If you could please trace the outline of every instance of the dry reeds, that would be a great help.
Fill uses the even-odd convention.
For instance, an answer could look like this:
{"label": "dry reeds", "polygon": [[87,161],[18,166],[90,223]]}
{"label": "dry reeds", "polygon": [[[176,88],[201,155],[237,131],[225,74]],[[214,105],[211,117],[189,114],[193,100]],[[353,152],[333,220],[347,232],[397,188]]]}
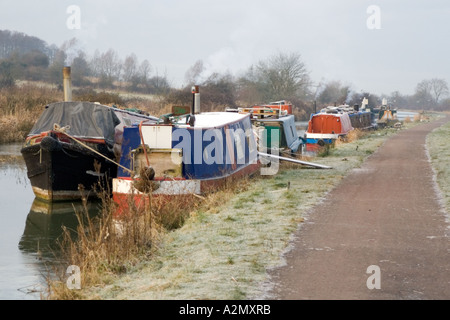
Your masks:
{"label": "dry reeds", "polygon": [[[128,206],[126,211],[117,215],[117,204],[109,197],[106,191],[99,193],[101,198],[101,215],[90,217],[87,208],[81,212],[76,212],[78,220],[77,230],[70,230],[64,229],[63,239],[60,244],[61,252],[62,266],[74,265],[81,269],[81,288],[103,285],[116,276],[127,271],[136,265],[142,260],[149,259],[158,248],[161,238],[167,231],[180,227],[198,205],[199,199],[190,195],[185,196],[177,201],[173,201],[162,196],[142,195],[144,201],[137,207],[132,194],[128,197]],[[47,279],[47,299],[83,299],[82,295],[79,290],[72,290],[67,286],[65,268],[55,271],[57,276],[56,280]]]}
{"label": "dry reeds", "polygon": [[413,119],[415,119],[412,121],[417,122],[423,121],[422,120],[423,115],[421,114],[415,114]]}
{"label": "dry reeds", "polygon": [[45,106],[49,103],[57,101],[61,93],[54,89],[29,85],[25,85],[21,87],[4,88],[0,90],[0,143],[9,143],[23,140],[29,132]]}
{"label": "dry reeds", "polygon": [[355,129],[351,131],[347,134],[346,142],[352,142],[358,140],[364,136],[367,133],[359,129]]}
{"label": "dry reeds", "polygon": [[367,134],[367,133],[359,129],[352,129],[347,135],[339,137],[340,138],[336,140],[334,146],[338,146],[342,144],[347,143],[353,142],[360,139],[365,135]]}
{"label": "dry reeds", "polygon": [[[29,84],[22,84],[22,85],[9,88],[0,89],[0,143],[6,143],[23,141],[42,112],[47,104],[60,101],[63,101],[63,92],[53,87]],[[87,89],[85,90],[74,90],[74,100],[84,101],[99,102],[106,105],[110,105],[114,104],[120,107],[127,108],[138,108],[154,116],[158,116],[170,112],[171,108],[165,101],[163,97],[154,97],[150,96],[142,97],[124,97],[120,94],[112,92],[99,92]]]}
{"label": "dry reeds", "polygon": [[[238,181],[230,180],[203,197],[189,194],[173,198],[161,195],[139,194],[142,198],[141,202],[136,203],[135,198],[136,194],[130,194],[127,199],[127,209],[117,214],[118,210],[117,204],[105,192],[101,192],[102,205],[102,211],[99,216],[89,217],[87,209],[77,213],[79,224],[77,230],[64,230],[64,236],[61,244],[62,258],[64,266],[74,265],[79,267],[81,272],[81,288],[87,288],[104,285],[117,276],[129,270],[145,259],[150,259],[158,249],[163,237],[168,231],[182,227],[187,219],[198,216],[207,211],[212,213],[235,194],[245,191],[250,185],[249,178],[244,177]],[[48,292],[47,299],[82,299],[83,295],[81,290],[72,290],[67,287],[65,270],[58,270],[57,280],[47,279]]]}

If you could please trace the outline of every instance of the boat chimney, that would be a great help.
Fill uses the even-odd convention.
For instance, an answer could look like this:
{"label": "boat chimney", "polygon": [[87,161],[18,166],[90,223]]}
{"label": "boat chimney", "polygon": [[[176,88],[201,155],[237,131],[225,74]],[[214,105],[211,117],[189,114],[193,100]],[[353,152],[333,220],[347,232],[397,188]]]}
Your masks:
{"label": "boat chimney", "polygon": [[200,99],[199,86],[197,85],[193,86],[192,85],[192,90],[193,98],[191,114],[199,114],[200,112]]}
{"label": "boat chimney", "polygon": [[64,97],[64,101],[68,102],[71,101],[72,101],[72,92],[71,73],[71,67],[64,67],[63,70],[63,81]]}

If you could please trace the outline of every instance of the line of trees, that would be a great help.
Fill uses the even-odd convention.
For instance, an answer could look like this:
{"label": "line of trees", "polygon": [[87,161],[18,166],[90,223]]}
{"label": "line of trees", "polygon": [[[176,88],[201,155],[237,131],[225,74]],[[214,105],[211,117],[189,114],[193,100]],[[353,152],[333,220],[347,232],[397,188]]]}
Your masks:
{"label": "line of trees", "polygon": [[130,54],[123,61],[115,50],[111,49],[105,52],[96,51],[91,58],[79,47],[76,37],[67,41],[60,46],[48,45],[45,41],[17,32],[6,30],[0,30],[0,87],[12,86],[16,80],[44,81],[56,84],[61,84],[61,69],[68,64],[72,67],[72,81],[75,86],[93,87],[102,89],[122,87],[131,91],[159,94],[167,92],[171,88],[166,74],[160,75],[157,70],[154,71],[148,59],[140,62],[134,53]]}
{"label": "line of trees", "polygon": [[167,73],[160,74],[153,68],[148,60],[139,61],[136,55],[132,53],[122,59],[115,50],[111,49],[105,52],[96,51],[90,58],[79,46],[75,38],[65,42],[62,46],[49,45],[42,40],[20,33],[0,30],[0,87],[14,86],[16,80],[33,80],[61,84],[61,70],[66,65],[72,66],[72,79],[74,86],[98,89],[120,89],[164,96],[167,103],[189,105],[191,101],[190,88],[193,84],[201,86],[202,98],[202,109],[207,111],[266,103],[281,100],[287,100],[293,103],[297,119],[307,119],[316,106],[317,110],[327,105],[340,104],[360,104],[363,98],[368,98],[370,107],[379,106],[384,97],[395,108],[415,109],[450,110],[449,88],[445,79],[435,78],[421,81],[417,86],[414,95],[403,95],[397,91],[381,96],[368,92],[355,92],[350,85],[334,80],[323,82],[317,84],[312,81],[305,63],[299,53],[281,53],[275,54],[250,66],[239,75],[211,72],[202,60],[198,60],[185,72],[185,88],[174,89],[167,79]]}

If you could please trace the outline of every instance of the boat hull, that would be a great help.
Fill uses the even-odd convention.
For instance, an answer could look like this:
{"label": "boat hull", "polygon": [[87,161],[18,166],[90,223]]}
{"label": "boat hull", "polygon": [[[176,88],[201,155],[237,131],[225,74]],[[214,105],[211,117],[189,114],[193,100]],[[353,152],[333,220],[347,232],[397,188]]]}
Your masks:
{"label": "boat hull", "polygon": [[58,148],[54,150],[48,150],[48,148],[43,148],[39,142],[38,144],[22,147],[21,152],[27,167],[27,175],[30,181],[33,191],[37,198],[47,201],[65,201],[92,197],[96,194],[95,190],[106,189],[111,188],[112,180],[116,175],[117,169],[117,165],[90,151],[71,144],[60,143]]}
{"label": "boat hull", "polygon": [[349,115],[351,122],[352,127],[356,129],[365,130],[367,130],[373,128],[373,124],[372,113],[368,111],[361,111],[357,112],[351,113]]}
{"label": "boat hull", "polygon": [[73,101],[75,102],[58,102],[47,105],[29,133],[21,151],[26,164],[33,191],[39,199],[47,201],[60,201],[87,198],[95,195],[94,187],[98,186],[97,190],[102,192],[102,188],[111,193],[112,178],[117,177],[117,164],[113,162],[120,151],[122,140],[123,126],[140,121],[151,121],[156,122],[157,118],[140,114],[134,112],[89,102]]}
{"label": "boat hull", "polygon": [[120,216],[127,213],[130,209],[131,204],[138,210],[147,210],[150,205],[150,199],[158,198],[159,204],[170,201],[178,200],[183,201],[183,198],[199,196],[202,196],[218,190],[239,180],[256,174],[260,167],[260,163],[258,162],[246,166],[229,175],[207,179],[200,179],[156,180],[153,182],[157,184],[157,189],[150,193],[145,193],[141,192],[135,188],[133,179],[126,177],[120,177],[113,179],[113,200],[117,205],[116,216]]}
{"label": "boat hull", "polygon": [[126,214],[132,208],[143,209],[147,210],[149,205],[154,204],[153,200],[163,203],[167,201],[184,205],[188,203],[183,198],[201,197],[206,194],[217,191],[223,186],[238,184],[238,180],[254,174],[259,168],[257,145],[249,114],[243,114],[224,112],[208,112],[196,114],[193,122],[188,124],[186,119],[173,119],[170,124],[141,124],[124,128],[120,165],[117,176],[113,181],[113,200],[118,205],[116,215]]}

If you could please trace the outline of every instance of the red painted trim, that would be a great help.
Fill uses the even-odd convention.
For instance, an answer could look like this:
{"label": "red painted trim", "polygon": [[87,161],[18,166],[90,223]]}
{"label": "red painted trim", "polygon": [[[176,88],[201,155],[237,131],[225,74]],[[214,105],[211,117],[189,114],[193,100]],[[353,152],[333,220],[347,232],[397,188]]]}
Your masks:
{"label": "red painted trim", "polygon": [[[200,188],[202,193],[209,193],[217,190],[222,187],[227,183],[237,180],[255,173],[260,168],[260,164],[258,161],[257,163],[248,165],[244,168],[228,176],[214,179],[200,180]],[[148,195],[135,194],[130,200],[131,195],[127,193],[123,193],[113,192],[113,200],[117,205],[117,209],[114,215],[119,216],[129,212],[130,201],[134,201],[131,203],[138,208],[146,209],[149,205]],[[194,196],[185,194],[181,195],[153,194],[151,198],[156,197],[160,201],[178,201],[184,198]],[[131,178],[123,177],[124,180],[131,180]]]}

